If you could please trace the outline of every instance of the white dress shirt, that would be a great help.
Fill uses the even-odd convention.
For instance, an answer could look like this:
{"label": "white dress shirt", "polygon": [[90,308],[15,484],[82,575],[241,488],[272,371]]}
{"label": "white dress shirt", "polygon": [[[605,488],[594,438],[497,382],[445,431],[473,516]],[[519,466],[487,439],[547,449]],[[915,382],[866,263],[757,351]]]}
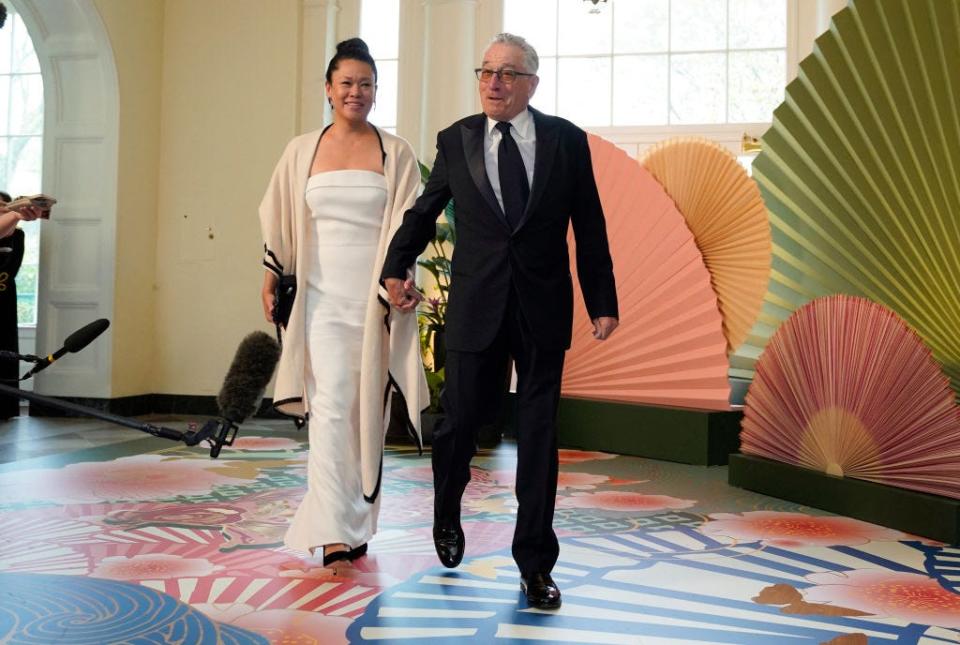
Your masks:
{"label": "white dress shirt", "polygon": [[[528,183],[532,193],[536,142],[535,125],[532,114],[529,110],[525,110],[510,120],[511,126],[511,135],[517,144],[527,175]],[[498,150],[502,135],[496,128],[497,121],[488,116],[484,141],[484,157],[486,171],[496,197],[503,210],[503,203],[499,178],[498,163]]]}

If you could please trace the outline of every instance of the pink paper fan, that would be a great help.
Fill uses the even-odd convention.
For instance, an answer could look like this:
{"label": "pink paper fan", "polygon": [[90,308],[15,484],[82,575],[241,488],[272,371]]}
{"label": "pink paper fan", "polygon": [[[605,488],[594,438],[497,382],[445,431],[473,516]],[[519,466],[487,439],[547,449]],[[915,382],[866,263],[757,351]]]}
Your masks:
{"label": "pink paper fan", "polygon": [[817,299],[800,308],[778,329],[757,363],[756,375],[747,395],[741,440],[743,453],[757,455],[841,476],[846,476],[960,499],[960,409],[956,406],[949,382],[918,336],[892,311],[865,298],[837,295]]}

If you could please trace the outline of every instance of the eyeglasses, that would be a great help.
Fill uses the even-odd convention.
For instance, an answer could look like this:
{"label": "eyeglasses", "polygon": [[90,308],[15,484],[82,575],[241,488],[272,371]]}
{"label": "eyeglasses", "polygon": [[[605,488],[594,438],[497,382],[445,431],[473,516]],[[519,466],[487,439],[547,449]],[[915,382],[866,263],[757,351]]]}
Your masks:
{"label": "eyeglasses", "polygon": [[520,77],[531,77],[536,75],[532,73],[519,72],[511,69],[503,69],[495,70],[484,68],[476,68],[474,71],[479,81],[484,82],[490,82],[495,75],[502,83],[509,85],[516,81]]}

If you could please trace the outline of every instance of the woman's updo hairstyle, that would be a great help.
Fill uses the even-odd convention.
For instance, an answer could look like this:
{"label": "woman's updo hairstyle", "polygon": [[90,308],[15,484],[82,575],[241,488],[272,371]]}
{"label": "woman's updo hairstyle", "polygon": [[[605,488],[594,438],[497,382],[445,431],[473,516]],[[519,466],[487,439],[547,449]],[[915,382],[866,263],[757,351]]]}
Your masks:
{"label": "woman's updo hairstyle", "polygon": [[331,59],[327,68],[325,77],[327,83],[332,83],[332,74],[338,67],[341,60],[357,60],[368,64],[371,66],[374,76],[374,82],[377,83],[377,70],[375,62],[366,43],[358,37],[348,39],[337,44],[335,54]]}

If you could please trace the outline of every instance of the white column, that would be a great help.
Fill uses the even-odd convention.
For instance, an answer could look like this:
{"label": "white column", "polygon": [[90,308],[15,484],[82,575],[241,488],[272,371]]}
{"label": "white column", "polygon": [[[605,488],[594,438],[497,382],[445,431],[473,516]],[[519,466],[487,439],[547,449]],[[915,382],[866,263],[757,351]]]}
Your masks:
{"label": "white column", "polygon": [[335,51],[337,18],[340,8],[338,0],[303,0],[303,13],[301,25],[301,74],[298,128],[299,132],[307,132],[321,127],[330,121],[330,110],[325,93],[325,72],[327,63]]}
{"label": "white column", "polygon": [[335,40],[334,47],[336,43],[350,38],[359,36],[360,28],[360,17],[362,0],[339,0],[340,11],[337,17],[336,26],[336,32],[337,36]]}
{"label": "white column", "polygon": [[789,61],[791,79],[796,75],[796,66],[799,62],[812,53],[815,39],[829,28],[831,19],[833,15],[848,5],[848,0],[791,0],[790,10],[793,14],[795,28],[790,35],[796,44],[794,50],[796,54],[795,60]]}
{"label": "white column", "polygon": [[417,139],[411,140],[422,159],[431,163],[435,155],[436,133],[453,122],[476,111],[476,80],[472,71],[478,62],[475,58],[477,1],[473,0],[422,0],[423,46],[421,62],[420,104]]}
{"label": "white column", "polygon": [[428,49],[425,44],[424,0],[400,0],[399,60],[398,79],[397,134],[410,142],[421,159],[424,151],[420,148],[421,114],[423,103],[424,79],[426,72],[425,64]]}
{"label": "white column", "polygon": [[830,21],[833,15],[847,6],[848,0],[817,0],[817,34],[822,33],[828,29],[830,25]]}

